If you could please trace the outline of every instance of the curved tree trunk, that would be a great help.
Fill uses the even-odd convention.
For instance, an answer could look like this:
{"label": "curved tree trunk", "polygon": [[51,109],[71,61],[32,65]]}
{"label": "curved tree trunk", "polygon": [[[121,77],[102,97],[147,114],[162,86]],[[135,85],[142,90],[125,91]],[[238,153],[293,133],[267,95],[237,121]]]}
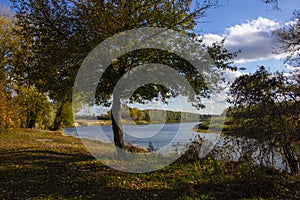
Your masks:
{"label": "curved tree trunk", "polygon": [[125,148],[124,143],[122,126],[121,121],[121,107],[120,98],[119,98],[115,95],[114,95],[112,108],[111,113],[112,127],[113,131],[114,139],[115,146],[121,149],[123,149]]}

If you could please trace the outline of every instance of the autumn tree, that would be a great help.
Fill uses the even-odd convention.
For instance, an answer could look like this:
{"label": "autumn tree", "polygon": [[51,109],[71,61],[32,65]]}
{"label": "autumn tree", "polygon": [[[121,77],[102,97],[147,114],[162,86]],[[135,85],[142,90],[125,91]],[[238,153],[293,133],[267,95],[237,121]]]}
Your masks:
{"label": "autumn tree", "polygon": [[10,131],[19,126],[20,122],[19,116],[21,109],[17,102],[15,97],[12,96],[11,83],[10,85],[7,69],[11,63],[11,54],[12,50],[16,47],[16,41],[13,32],[13,20],[9,14],[9,10],[5,10],[0,8],[1,11],[0,16],[0,39],[1,37],[0,44],[0,103],[1,101],[0,108],[0,127],[1,131]]}
{"label": "autumn tree", "polygon": [[231,101],[232,105],[230,115],[232,118],[232,129],[229,134],[239,137],[254,139],[259,142],[261,148],[260,151],[265,151],[262,149],[266,148],[272,151],[274,148],[280,150],[292,173],[299,174],[299,169],[300,157],[299,153],[300,145],[300,137],[299,133],[300,129],[300,125],[299,121],[300,117],[300,100],[299,95],[300,88],[299,75],[287,76],[280,72],[272,73],[268,72],[264,67],[260,67],[254,74],[248,74],[238,77],[231,86],[230,91],[232,97]]}
{"label": "autumn tree", "polygon": [[[144,27],[154,27],[167,28],[194,36],[196,41],[197,37],[193,30],[199,18],[203,17],[206,10],[215,6],[217,2],[212,0],[204,1],[180,1],[176,0],[160,1],[125,1],[121,0],[111,1],[100,1],[92,0],[84,1],[62,0],[39,0],[35,1],[23,0],[13,0],[18,25],[23,29],[19,32],[27,41],[31,43],[34,50],[31,75],[35,85],[40,91],[49,93],[50,98],[56,102],[58,107],[54,124],[54,129],[60,128],[64,104],[71,101],[72,89],[77,72],[84,59],[92,49],[107,38],[123,31]],[[95,98],[96,104],[110,105],[120,111],[121,107],[120,97],[114,95],[111,103],[112,92],[118,79],[137,65],[151,63],[159,63],[171,66],[188,79],[195,88],[197,94],[208,96],[208,92],[202,77],[197,75],[193,66],[178,55],[153,49],[144,49],[140,51],[131,52],[117,59],[105,72],[99,81]],[[137,102],[154,99],[160,96],[164,100],[180,94],[160,85],[149,84],[144,87],[137,89],[130,100]],[[225,52],[223,47],[216,45],[210,52],[219,68],[225,69],[230,65],[228,61],[234,54],[221,55]],[[118,126],[120,119],[120,114],[118,113],[112,117],[115,145],[123,150],[124,146],[122,127]],[[199,41],[199,46],[204,45]]]}
{"label": "autumn tree", "polygon": [[80,60],[84,58],[78,54],[75,57],[74,52],[81,46],[72,38],[74,33],[72,28],[73,24],[71,11],[72,1],[32,1],[22,0],[20,1],[12,1],[16,12],[16,24],[21,28],[16,32],[23,37],[25,46],[24,47],[25,51],[32,51],[31,58],[26,62],[22,62],[28,64],[27,66],[23,66],[19,71],[26,71],[27,80],[29,81],[29,85],[33,85],[42,93],[47,93],[55,105],[56,111],[54,122],[52,129],[56,130],[60,128],[63,120],[63,109],[71,100],[73,81],[80,64]]}

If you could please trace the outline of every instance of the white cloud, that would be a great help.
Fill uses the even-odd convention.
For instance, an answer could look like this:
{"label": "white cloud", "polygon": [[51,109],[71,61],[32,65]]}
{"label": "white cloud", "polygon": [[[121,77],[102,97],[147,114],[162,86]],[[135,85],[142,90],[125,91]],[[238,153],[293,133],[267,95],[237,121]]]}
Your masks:
{"label": "white cloud", "polygon": [[239,71],[236,71],[226,70],[223,75],[223,78],[224,76],[226,82],[232,82],[238,77],[244,74],[246,74]]}
{"label": "white cloud", "polygon": [[238,25],[233,26],[226,29],[226,33],[222,35],[210,34],[204,35],[204,42],[209,45],[214,42],[219,41],[226,37],[225,44],[224,44],[227,49],[231,51],[236,51],[240,50],[242,51],[234,61],[237,63],[244,63],[261,60],[272,58],[276,59],[280,59],[284,57],[280,55],[274,55],[272,45],[273,47],[273,40],[271,34],[272,32],[280,27],[280,24],[272,20],[263,17],[259,17],[258,19],[251,21]]}
{"label": "white cloud", "polygon": [[213,44],[215,42],[219,42],[226,36],[224,35],[210,34],[209,32],[209,34],[205,34],[204,37],[204,43],[209,46]]}
{"label": "white cloud", "polygon": [[295,18],[295,19],[285,23],[285,26],[294,26],[298,24],[299,23],[299,19],[297,18]]}

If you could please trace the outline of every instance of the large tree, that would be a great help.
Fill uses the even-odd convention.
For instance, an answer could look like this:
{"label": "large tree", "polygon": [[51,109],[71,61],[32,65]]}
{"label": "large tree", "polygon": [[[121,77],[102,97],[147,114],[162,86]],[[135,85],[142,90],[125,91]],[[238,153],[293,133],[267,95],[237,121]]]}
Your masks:
{"label": "large tree", "polygon": [[[32,44],[34,51],[34,60],[32,64],[31,76],[34,83],[42,92],[49,92],[50,97],[60,105],[58,109],[54,128],[56,129],[60,127],[63,105],[71,101],[72,88],[77,72],[83,60],[92,49],[107,38],[123,31],[144,27],[155,27],[166,28],[193,35],[193,30],[199,18],[203,16],[206,10],[216,5],[216,1],[211,0],[203,1],[188,1],[168,0],[140,1],[136,0],[130,1],[117,0],[111,1],[103,1],[91,0],[85,1],[63,0],[13,0],[17,18],[18,25],[22,27],[21,34]],[[117,80],[134,67],[140,64],[153,63],[159,63],[169,65],[187,78],[195,88],[197,94],[208,96],[207,90],[202,77],[198,76],[192,65],[179,56],[171,53],[152,49],[143,49],[145,50],[131,52],[119,58],[109,67],[101,78],[96,97],[96,103],[107,105],[111,104],[115,110],[119,110],[121,104],[120,97],[114,95],[113,102],[109,102]],[[140,102],[161,96],[163,100],[179,94],[159,85],[149,84],[135,91],[131,99]],[[231,63],[227,61],[235,55],[226,51],[221,44],[211,47],[210,52],[219,68],[227,68]],[[116,146],[124,148],[123,134],[118,122],[120,121],[119,113],[112,117],[115,142]]]}
{"label": "large tree", "polygon": [[[87,20],[81,20],[86,23],[85,26],[90,28],[85,30],[84,35],[89,35],[94,44],[98,44],[100,35],[98,33],[104,32],[104,38],[129,29],[155,26],[153,27],[167,28],[186,33],[192,32],[197,18],[202,17],[207,9],[213,6],[212,2],[207,1],[206,4],[198,5],[195,10],[190,10],[191,1],[152,1],[142,2],[138,1],[124,2],[116,2],[105,5],[99,2],[88,3],[80,5],[80,16]],[[136,67],[143,64],[158,63],[170,66],[188,80],[198,96],[208,97],[208,91],[203,78],[191,63],[176,54],[156,49],[144,49],[130,52],[124,55],[115,60],[106,70],[99,81],[95,99],[97,104],[108,106],[112,104],[112,110],[116,112],[111,112],[114,137],[114,141],[117,147],[124,149],[123,133],[121,125],[121,112],[120,114],[121,102],[128,100],[127,102],[131,102],[145,103],[146,101],[159,100],[166,102],[169,98],[184,94],[184,87],[172,88],[165,87],[159,84],[155,84],[157,77],[152,77],[153,83],[144,85],[138,88],[129,99],[123,99],[118,93],[112,93],[119,79],[125,74]],[[218,67],[223,69],[232,67],[229,60],[236,56],[222,47],[223,43],[218,44],[214,44],[208,51]],[[198,44],[198,48],[194,49],[195,54],[201,54],[200,50],[203,43],[200,41],[196,41],[196,36],[194,42]],[[110,8],[107,15],[106,12],[107,8]],[[122,92],[129,88],[122,88]],[[204,106],[196,102],[197,106]],[[100,16],[104,21],[98,20]],[[129,15],[132,19],[127,19]],[[165,74],[166,78],[169,75]],[[111,29],[104,29],[108,27]],[[133,79],[132,81],[138,81]],[[167,78],[172,79],[172,77]]]}
{"label": "large tree", "polygon": [[1,48],[0,52],[1,58],[0,62],[1,70],[1,81],[3,90],[11,102],[8,105],[14,104],[19,106],[19,108],[9,112],[14,112],[19,116],[16,125],[20,125],[27,128],[34,128],[38,121],[42,122],[43,117],[47,116],[50,104],[46,96],[37,91],[31,79],[33,49],[31,48],[31,44],[22,37],[23,36],[16,33],[22,29],[15,24],[15,20],[9,9],[1,14],[0,23],[0,34],[1,42],[0,44]]}
{"label": "large tree", "polygon": [[[71,11],[73,5],[71,1],[42,1],[44,0],[32,1],[23,0],[19,1],[12,1],[16,12],[16,24],[21,28],[16,32],[24,38],[24,45],[23,49],[27,49],[27,51],[31,51],[32,55],[26,66],[24,65],[18,68],[20,72],[26,71],[27,80],[29,81],[29,85],[34,85],[40,92],[49,94],[48,95],[56,105],[56,113],[54,121],[53,129],[56,130],[60,128],[62,123],[63,117],[62,119],[64,105],[71,101],[73,81],[80,64],[80,62],[83,58],[76,49],[82,47],[74,39],[73,18]],[[76,51],[78,54],[74,55]]]}

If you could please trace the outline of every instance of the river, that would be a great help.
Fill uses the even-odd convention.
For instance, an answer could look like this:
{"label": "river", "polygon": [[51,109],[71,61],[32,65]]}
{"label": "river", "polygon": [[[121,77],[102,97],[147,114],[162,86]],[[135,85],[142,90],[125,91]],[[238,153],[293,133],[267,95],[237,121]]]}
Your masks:
{"label": "river", "polygon": [[[206,141],[206,146],[202,147],[202,156],[204,156],[216,145],[222,145],[223,138],[219,134],[209,133],[197,133],[192,129],[200,122],[187,122],[183,123],[156,124],[142,125],[123,125],[124,137],[125,142],[128,142],[134,145],[146,148],[149,148],[149,145],[152,144],[153,149],[160,153],[164,153],[172,151],[181,151],[186,148],[187,145],[196,139],[200,136]],[[113,134],[111,126],[82,126],[74,128],[65,128],[64,131],[66,135],[73,135],[79,138],[85,138],[102,142],[107,143],[113,143]],[[282,162],[282,157],[277,153],[275,161],[275,167],[278,168],[284,169],[285,167]],[[233,160],[237,160],[239,156],[233,156]],[[234,147],[236,152],[232,152],[233,155],[238,151],[237,147]],[[260,151],[258,148],[254,154],[258,154]],[[239,140],[236,137],[235,140]]]}
{"label": "river", "polygon": [[[125,142],[129,142],[129,143],[143,147],[148,148],[150,143],[152,144],[155,149],[163,149],[159,152],[164,152],[173,148],[184,145],[189,143],[198,137],[197,134],[210,141],[215,141],[219,134],[208,133],[210,134],[202,133],[198,133],[193,130],[195,125],[199,124],[199,122],[186,122],[184,123],[155,124],[143,125],[123,125],[124,137]],[[85,126],[87,127],[65,128],[64,131],[67,135],[74,135],[80,138],[86,138],[96,140],[103,142],[112,143],[113,141],[113,134],[111,126]]]}

